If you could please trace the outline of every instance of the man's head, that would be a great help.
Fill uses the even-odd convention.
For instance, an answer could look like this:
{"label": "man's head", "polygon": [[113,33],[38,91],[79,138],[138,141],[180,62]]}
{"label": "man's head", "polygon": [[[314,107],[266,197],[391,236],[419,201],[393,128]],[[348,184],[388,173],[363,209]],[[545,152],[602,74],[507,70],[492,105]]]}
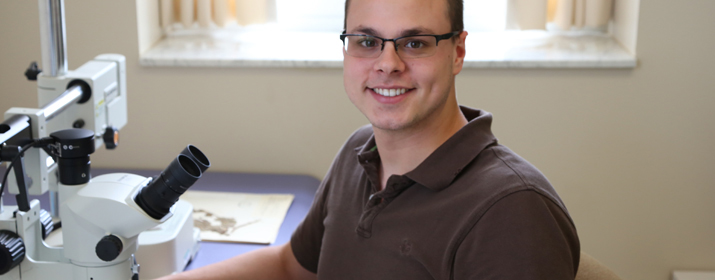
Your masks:
{"label": "man's head", "polygon": [[[410,55],[412,50],[424,44],[414,41],[408,44],[404,43],[396,48],[395,41],[388,40],[413,35],[441,35],[460,30],[461,27],[454,28],[448,12],[451,8],[447,3],[458,2],[461,7],[461,1],[443,0],[351,0],[346,5],[345,34],[353,34],[347,46],[356,46],[361,50],[373,48],[375,42],[368,42],[360,38],[385,38],[383,50],[377,45],[377,51],[369,51],[370,55],[361,55],[365,52],[344,52],[344,83],[347,95],[353,103],[369,120],[374,128],[389,131],[405,131],[447,122],[457,114],[461,114],[457,105],[453,78],[461,71],[464,57],[466,32],[459,33],[450,40],[440,40],[430,44],[435,47],[428,55],[416,57]],[[361,35],[369,35],[375,37],[366,37]]]}
{"label": "man's head", "polygon": [[[448,13],[447,15],[450,20],[451,27],[451,31],[461,31],[464,29],[463,14],[463,0],[443,0],[447,1]],[[345,0],[345,10],[344,25],[343,29],[345,30],[347,25],[347,19],[348,11],[351,0]]]}

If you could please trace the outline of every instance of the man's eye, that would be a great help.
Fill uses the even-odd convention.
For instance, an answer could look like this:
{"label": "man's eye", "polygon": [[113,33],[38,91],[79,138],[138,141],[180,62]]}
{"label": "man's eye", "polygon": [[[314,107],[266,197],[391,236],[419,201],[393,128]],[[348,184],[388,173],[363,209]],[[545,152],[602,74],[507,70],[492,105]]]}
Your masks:
{"label": "man's eye", "polygon": [[362,39],[358,42],[360,46],[369,48],[371,47],[375,47],[377,44],[376,40],[369,38],[364,38],[366,39]]}
{"label": "man's eye", "polygon": [[411,40],[407,42],[406,41],[405,47],[408,48],[416,49],[425,47],[426,45],[427,44],[423,41],[417,40]]}

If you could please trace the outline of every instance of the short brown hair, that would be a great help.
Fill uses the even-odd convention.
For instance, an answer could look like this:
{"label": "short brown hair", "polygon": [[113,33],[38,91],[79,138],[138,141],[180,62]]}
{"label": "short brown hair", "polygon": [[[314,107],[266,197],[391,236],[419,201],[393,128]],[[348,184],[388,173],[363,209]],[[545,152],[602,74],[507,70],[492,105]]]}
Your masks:
{"label": "short brown hair", "polygon": [[[464,27],[463,18],[463,0],[446,0],[448,7],[448,16],[450,20],[451,27],[451,31],[463,31]],[[347,19],[348,11],[350,0],[345,0],[345,6],[344,25],[343,29],[346,30],[347,26]]]}

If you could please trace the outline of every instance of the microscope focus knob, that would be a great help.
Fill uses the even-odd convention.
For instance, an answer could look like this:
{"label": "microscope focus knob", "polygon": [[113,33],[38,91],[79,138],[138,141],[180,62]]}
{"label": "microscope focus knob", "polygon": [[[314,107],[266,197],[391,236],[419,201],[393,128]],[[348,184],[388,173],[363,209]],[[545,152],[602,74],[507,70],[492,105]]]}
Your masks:
{"label": "microscope focus knob", "polygon": [[21,237],[14,232],[6,230],[2,230],[0,233],[0,276],[6,273],[19,264],[24,259],[25,253],[25,247]]}
{"label": "microscope focus knob", "polygon": [[112,126],[108,126],[103,134],[103,140],[107,149],[113,149],[117,147],[119,143],[119,130]]}
{"label": "microscope focus knob", "polygon": [[117,258],[121,254],[123,247],[122,241],[117,236],[113,235],[105,235],[97,244],[95,250],[97,256],[102,260],[106,262],[109,262]]}
{"label": "microscope focus knob", "polygon": [[54,231],[54,225],[51,214],[42,208],[40,211],[40,219],[43,240],[46,239],[49,234],[53,231]]}

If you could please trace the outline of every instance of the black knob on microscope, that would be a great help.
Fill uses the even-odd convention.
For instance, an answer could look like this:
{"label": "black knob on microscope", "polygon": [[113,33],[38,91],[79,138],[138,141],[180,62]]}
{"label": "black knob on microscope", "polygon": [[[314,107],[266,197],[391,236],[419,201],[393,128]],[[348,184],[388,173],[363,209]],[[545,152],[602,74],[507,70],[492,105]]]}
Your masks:
{"label": "black knob on microscope", "polygon": [[16,266],[21,263],[24,258],[25,254],[25,247],[23,242],[21,238],[14,232],[6,230],[2,230],[0,233],[0,276],[6,273]]}
{"label": "black knob on microscope", "polygon": [[106,148],[111,150],[117,147],[119,143],[119,130],[112,126],[108,126],[103,134],[103,140]]}
{"label": "black knob on microscope", "polygon": [[28,68],[24,73],[28,80],[32,81],[36,81],[37,80],[37,76],[42,72],[42,70],[38,68],[38,66],[36,62],[32,62]]}
{"label": "black knob on microscope", "polygon": [[106,262],[109,262],[115,259],[121,254],[123,247],[122,241],[118,237],[114,235],[105,235],[97,244],[95,250],[97,256],[102,260]]}

